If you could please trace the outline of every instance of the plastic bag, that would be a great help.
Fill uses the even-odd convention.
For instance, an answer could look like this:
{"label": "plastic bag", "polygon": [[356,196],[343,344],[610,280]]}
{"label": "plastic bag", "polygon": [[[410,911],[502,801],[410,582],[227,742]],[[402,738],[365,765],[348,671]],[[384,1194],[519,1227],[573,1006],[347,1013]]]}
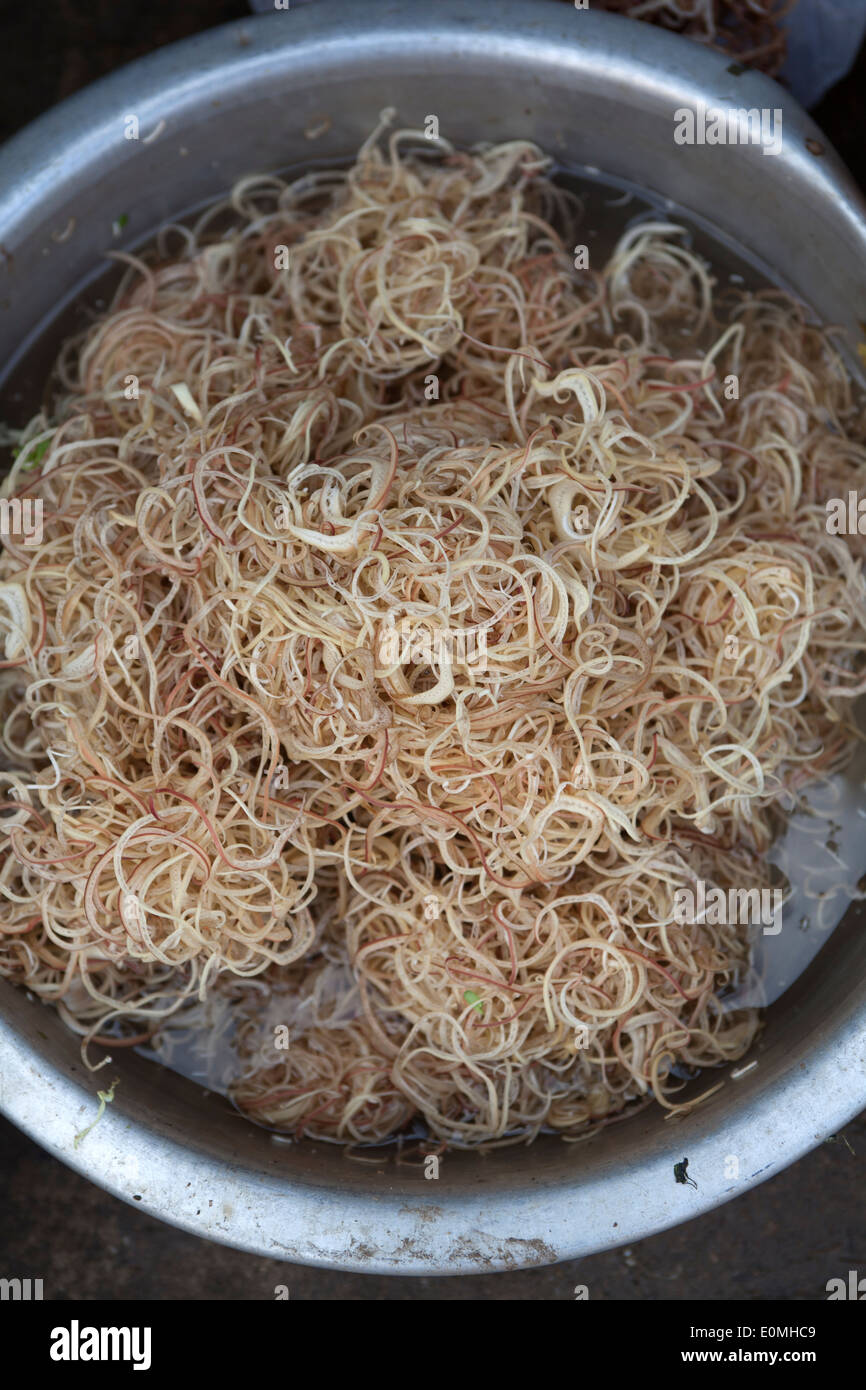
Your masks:
{"label": "plastic bag", "polygon": [[803,106],[810,107],[816,105],[830,87],[847,73],[853,65],[866,30],[866,0],[799,0],[786,20],[788,40],[788,55],[782,73],[791,90]]}

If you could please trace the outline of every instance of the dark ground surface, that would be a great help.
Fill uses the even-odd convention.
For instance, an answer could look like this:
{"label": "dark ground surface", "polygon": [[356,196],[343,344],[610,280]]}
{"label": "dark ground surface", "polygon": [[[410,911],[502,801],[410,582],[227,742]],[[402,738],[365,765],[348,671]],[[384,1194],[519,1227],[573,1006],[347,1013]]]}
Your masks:
{"label": "dark ground surface", "polygon": [[[313,1270],[236,1252],[181,1233],[108,1196],[54,1160],[9,1125],[0,1120],[0,1276],[43,1279],[45,1299],[273,1299],[276,1284],[288,1285],[292,1300],[573,1299],[575,1284],[587,1285],[591,1300],[824,1300],[827,1279],[866,1269],[866,1202],[864,1198],[866,1116],[859,1117],[836,1142],[827,1143],[782,1174],[714,1212],[642,1242],[573,1263],[522,1272],[481,1276],[409,1279]],[[251,17],[244,0],[158,0],[143,7],[137,0],[58,0],[50,5],[1,2],[0,11],[0,140],[96,77],[159,47],[225,21]],[[866,149],[862,137],[866,104],[866,55],[862,50],[853,72],[829,94],[813,114],[861,184],[866,188]]]}

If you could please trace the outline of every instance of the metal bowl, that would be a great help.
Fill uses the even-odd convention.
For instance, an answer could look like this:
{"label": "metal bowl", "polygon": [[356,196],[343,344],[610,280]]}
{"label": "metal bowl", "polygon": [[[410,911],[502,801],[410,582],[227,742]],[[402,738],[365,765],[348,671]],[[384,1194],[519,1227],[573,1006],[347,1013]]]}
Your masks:
{"label": "metal bowl", "polygon": [[[824,319],[856,330],[864,301],[866,211],[849,177],[809,118],[774,84],[694,45],[634,22],[540,0],[479,5],[474,0],[350,5],[323,1],[216,29],[121,70],[53,110],[9,143],[0,156],[0,359],[13,360],[95,273],[105,250],[118,248],[111,222],[127,213],[126,245],[171,216],[219,195],[243,173],[351,156],[387,104],[412,126],[438,114],[443,135],[459,144],[527,136],[567,164],[593,165],[669,197],[742,246],[806,298]],[[437,1182],[385,1155],[377,1165],[354,1162],[327,1144],[279,1144],[236,1114],[225,1100],[135,1055],[121,1055],[95,1078],[82,1068],[77,1043],[52,1011],[6,985],[0,991],[0,1103],[6,1115],[48,1150],[115,1195],[194,1233],[257,1252],[300,1262],[391,1273],[475,1272],[548,1263],[635,1240],[716,1206],[788,1165],[866,1106],[866,938],[853,908],[805,974],[769,1012],[753,1068],[687,1117],[666,1123],[659,1109],[646,1109],[575,1146],[553,1138],[489,1154],[447,1153]],[[771,157],[756,145],[677,145],[674,112],[702,101],[724,107],[783,109],[783,149]],[[113,1104],[78,1149],[72,1138],[94,1116],[96,1085],[110,1075],[122,1078]],[[673,1165],[687,1155],[697,1191],[674,1182]],[[140,139],[125,138],[135,115]]]}

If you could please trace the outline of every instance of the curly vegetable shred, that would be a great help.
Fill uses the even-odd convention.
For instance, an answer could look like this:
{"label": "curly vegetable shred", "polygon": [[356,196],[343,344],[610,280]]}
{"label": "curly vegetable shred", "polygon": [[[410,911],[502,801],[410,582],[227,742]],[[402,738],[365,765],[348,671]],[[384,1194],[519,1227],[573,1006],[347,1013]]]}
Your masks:
{"label": "curly vegetable shred", "polygon": [[[231,1003],[237,1064],[230,1091],[241,1110],[273,1129],[351,1143],[385,1140],[419,1122],[450,1145],[509,1142],[552,1129],[573,1138],[653,1097],[674,1110],[685,1075],[743,1057],[759,1029],[757,1013],[720,1002],[750,968],[747,927],[676,920],[674,893],[703,879],[722,888],[767,886],[766,855],[784,796],[843,765],[853,743],[852,699],[861,692],[866,598],[857,541],[827,534],[824,501],[853,487],[866,458],[863,405],[828,334],[779,291],[720,293],[679,226],[647,220],[626,230],[603,271],[576,271],[563,234],[576,209],[537,148],[519,141],[464,154],[397,130],[382,148],[377,129],[349,171],[248,179],[191,227],[165,227],[147,255],[130,256],[112,305],[60,355],[57,410],[35,421],[4,492],[43,501],[44,541],[36,550],[8,538],[0,557],[3,783],[0,972],[56,1006],[83,1043],[140,1044],[220,997]],[[273,1024],[290,1019],[290,1046],[275,1050]]]}

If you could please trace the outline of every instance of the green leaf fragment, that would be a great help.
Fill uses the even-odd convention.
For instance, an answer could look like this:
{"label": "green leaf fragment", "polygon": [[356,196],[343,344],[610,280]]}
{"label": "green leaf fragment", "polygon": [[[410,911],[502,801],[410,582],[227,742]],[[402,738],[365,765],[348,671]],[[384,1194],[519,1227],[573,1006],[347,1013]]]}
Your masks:
{"label": "green leaf fragment", "polygon": [[478,995],[473,990],[466,990],[463,996],[465,1001],[473,1006],[480,1015],[483,1015],[483,1006]]}
{"label": "green leaf fragment", "polygon": [[33,445],[25,445],[13,451],[13,457],[17,460],[26,449],[29,461],[22,465],[22,471],[29,471],[37,467],[41,462],[50,446],[51,440],[47,439]]}

